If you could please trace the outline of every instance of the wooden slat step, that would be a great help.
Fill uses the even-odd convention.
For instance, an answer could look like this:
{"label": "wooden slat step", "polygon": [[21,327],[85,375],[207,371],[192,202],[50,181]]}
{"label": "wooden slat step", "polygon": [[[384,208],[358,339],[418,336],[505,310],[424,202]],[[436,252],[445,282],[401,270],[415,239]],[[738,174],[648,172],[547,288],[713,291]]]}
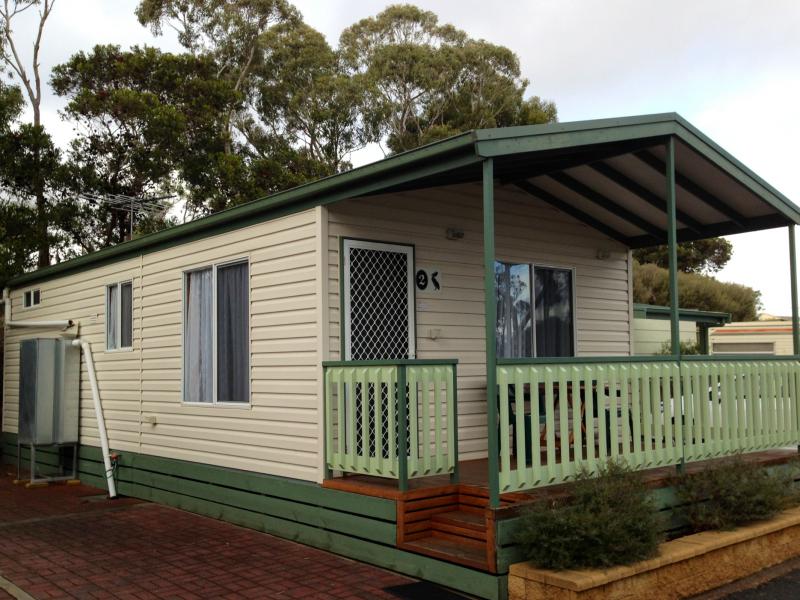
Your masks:
{"label": "wooden slat step", "polygon": [[485,549],[466,544],[458,540],[431,536],[403,544],[403,549],[443,560],[486,571],[487,567],[487,558]]}
{"label": "wooden slat step", "polygon": [[485,546],[487,538],[487,531],[478,531],[473,529],[460,527],[460,526],[445,522],[437,522],[431,521],[430,527],[431,535],[435,535],[439,533],[443,533],[461,538],[466,542],[479,542]]}
{"label": "wooden slat step", "polygon": [[486,520],[484,516],[461,510],[456,510],[448,512],[436,514],[431,517],[431,521],[437,523],[443,523],[463,529],[468,529],[485,533],[486,531]]}

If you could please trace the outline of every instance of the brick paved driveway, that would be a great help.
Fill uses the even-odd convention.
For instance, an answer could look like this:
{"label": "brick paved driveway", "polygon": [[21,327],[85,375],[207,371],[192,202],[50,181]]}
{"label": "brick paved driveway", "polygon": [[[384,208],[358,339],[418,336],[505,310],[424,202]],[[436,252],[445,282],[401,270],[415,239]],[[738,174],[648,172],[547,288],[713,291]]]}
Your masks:
{"label": "brick paved driveway", "polygon": [[102,491],[84,486],[53,485],[47,488],[30,490],[12,484],[10,476],[0,477],[0,575],[36,598],[113,598],[136,599],[161,598],[179,599],[210,598],[348,598],[408,598],[391,587],[413,584],[415,580],[282,539],[171,508],[129,499],[105,501]]}

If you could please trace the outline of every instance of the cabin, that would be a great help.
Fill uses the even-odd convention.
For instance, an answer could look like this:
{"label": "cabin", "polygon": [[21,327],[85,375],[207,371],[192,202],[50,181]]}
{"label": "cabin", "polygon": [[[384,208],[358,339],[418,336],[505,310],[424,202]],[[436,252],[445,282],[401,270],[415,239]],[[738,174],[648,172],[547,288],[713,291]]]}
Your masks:
{"label": "cabin", "polygon": [[[616,458],[647,472],[673,474],[676,468],[740,452],[772,456],[799,443],[798,403],[800,373],[794,235],[799,208],[679,115],[668,114],[472,131],[175,227],[19,276],[7,289],[2,435],[5,461],[29,460],[31,449],[18,442],[21,342],[34,338],[78,340],[82,345],[77,470],[83,482],[238,523],[487,598],[505,598],[509,564],[522,559],[513,536],[521,505],[570,481],[576,472]],[[719,355],[681,356],[675,249],[677,242],[773,228],[790,237],[786,271],[793,284],[793,355]],[[671,256],[670,355],[642,356],[635,353],[631,250],[668,243]],[[41,464],[57,468],[65,453],[33,447]]]}
{"label": "cabin", "polygon": [[[634,353],[638,355],[650,355],[663,354],[665,350],[670,348],[671,336],[670,307],[638,303],[634,303]],[[715,328],[731,322],[731,314],[718,311],[708,311],[681,307],[678,314],[679,322],[679,334],[680,342],[696,350],[701,354],[709,354],[710,342],[710,332]]]}
{"label": "cabin", "polygon": [[784,318],[760,319],[756,321],[743,321],[730,323],[724,326],[710,328],[711,354],[777,355],[790,355],[794,354],[793,345],[793,332],[791,320]]}

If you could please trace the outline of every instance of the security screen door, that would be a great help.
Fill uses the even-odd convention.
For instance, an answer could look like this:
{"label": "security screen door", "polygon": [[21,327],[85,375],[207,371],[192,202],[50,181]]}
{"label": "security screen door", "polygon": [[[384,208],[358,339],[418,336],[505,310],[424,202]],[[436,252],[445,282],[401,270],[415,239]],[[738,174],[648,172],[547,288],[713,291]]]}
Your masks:
{"label": "security screen door", "polygon": [[413,247],[355,240],[344,240],[344,280],[345,360],[392,360],[413,358],[415,354],[413,297]]}
{"label": "security screen door", "polygon": [[[354,240],[343,240],[344,270],[343,278],[344,348],[346,360],[401,360],[415,357],[415,333],[413,298],[413,248],[409,246]],[[363,394],[367,395],[366,407],[369,425],[368,453],[374,457],[379,451],[383,457],[389,457],[388,412],[392,406],[388,387],[384,384],[367,384],[367,390],[358,383],[355,387],[355,420],[347,419],[347,423],[361,423],[363,414]],[[360,426],[356,431],[356,448],[359,455],[363,454],[363,435]],[[377,418],[381,421],[382,440],[376,440],[375,426]],[[376,394],[380,396],[380,412],[376,407]],[[394,423],[398,416],[395,411]]]}

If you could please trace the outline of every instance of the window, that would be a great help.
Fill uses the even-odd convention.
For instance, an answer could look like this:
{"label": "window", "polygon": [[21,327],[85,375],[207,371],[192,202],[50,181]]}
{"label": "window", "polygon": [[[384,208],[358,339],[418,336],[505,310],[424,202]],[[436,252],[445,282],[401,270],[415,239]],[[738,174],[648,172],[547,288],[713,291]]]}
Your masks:
{"label": "window", "polygon": [[573,356],[575,352],[574,330],[573,271],[569,269],[533,266],[529,264],[511,264],[497,261],[495,267],[497,314],[496,324],[497,342],[497,356],[501,358],[519,358],[536,356],[547,357]]}
{"label": "window", "polygon": [[250,394],[249,353],[249,267],[246,260],[202,268],[184,273],[184,401],[203,403],[248,403]]}
{"label": "window", "polygon": [[41,296],[39,289],[34,289],[32,290],[28,290],[24,292],[23,301],[23,308],[30,308],[36,306],[40,304]]}
{"label": "window", "polygon": [[133,303],[132,282],[128,281],[107,286],[106,297],[106,350],[132,349],[133,333]]}

